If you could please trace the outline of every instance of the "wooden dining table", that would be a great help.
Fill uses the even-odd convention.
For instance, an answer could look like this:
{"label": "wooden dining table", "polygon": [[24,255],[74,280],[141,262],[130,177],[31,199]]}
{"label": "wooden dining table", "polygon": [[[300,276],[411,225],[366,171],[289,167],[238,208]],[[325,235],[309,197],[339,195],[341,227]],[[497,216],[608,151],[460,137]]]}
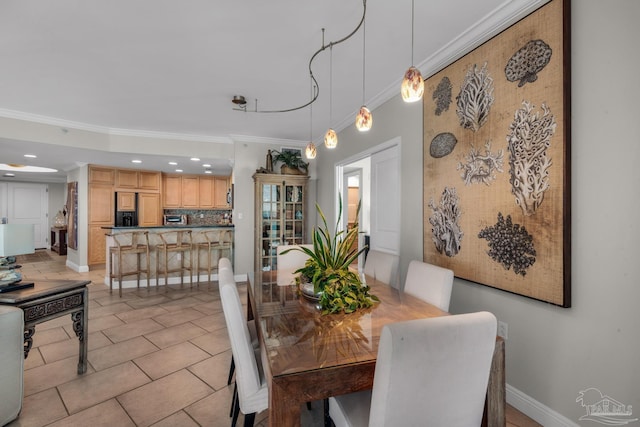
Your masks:
{"label": "wooden dining table", "polygon": [[[293,284],[291,272],[279,271],[259,271],[248,275],[248,319],[255,319],[262,349],[263,368],[269,387],[269,426],[301,426],[301,408],[305,403],[330,397],[372,388],[379,341],[383,325],[416,319],[450,315],[432,305],[367,276],[366,283],[381,301],[372,307],[347,314],[323,315],[316,303],[299,294],[297,287]],[[489,383],[483,425],[501,427],[506,425],[505,406],[504,341],[497,336]]]}

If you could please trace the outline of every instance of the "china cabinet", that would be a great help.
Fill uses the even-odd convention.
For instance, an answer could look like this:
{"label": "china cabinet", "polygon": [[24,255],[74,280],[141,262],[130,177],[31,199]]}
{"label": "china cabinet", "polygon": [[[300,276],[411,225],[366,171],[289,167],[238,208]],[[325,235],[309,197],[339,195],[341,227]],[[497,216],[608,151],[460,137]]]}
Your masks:
{"label": "china cabinet", "polygon": [[255,187],[255,257],[256,269],[265,272],[277,270],[277,246],[282,245],[302,244],[306,242],[306,204],[308,176],[255,173],[254,177]]}

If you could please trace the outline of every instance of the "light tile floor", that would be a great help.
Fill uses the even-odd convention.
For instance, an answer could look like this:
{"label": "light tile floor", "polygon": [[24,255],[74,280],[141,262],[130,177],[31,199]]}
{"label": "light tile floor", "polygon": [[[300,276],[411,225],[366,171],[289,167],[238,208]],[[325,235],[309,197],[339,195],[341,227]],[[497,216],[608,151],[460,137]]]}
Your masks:
{"label": "light tile floor", "polygon": [[[66,316],[36,326],[33,347],[25,361],[23,409],[18,419],[8,426],[92,426],[230,426],[229,407],[233,390],[226,383],[231,356],[230,348],[216,283],[202,284],[197,288],[171,286],[169,292],[125,289],[121,299],[104,284],[104,268],[84,273],[77,273],[65,267],[66,257],[50,252],[51,261],[23,263],[22,272],[26,279],[83,279],[93,281],[89,286],[89,367],[84,375],[77,375],[78,341]],[[507,425],[513,427],[531,427],[539,425],[509,406],[507,412]],[[320,426],[322,402],[312,402],[313,411],[303,411],[303,426]],[[256,416],[257,426],[266,426],[268,421],[266,411]],[[246,292],[246,284],[239,284],[240,292]]]}

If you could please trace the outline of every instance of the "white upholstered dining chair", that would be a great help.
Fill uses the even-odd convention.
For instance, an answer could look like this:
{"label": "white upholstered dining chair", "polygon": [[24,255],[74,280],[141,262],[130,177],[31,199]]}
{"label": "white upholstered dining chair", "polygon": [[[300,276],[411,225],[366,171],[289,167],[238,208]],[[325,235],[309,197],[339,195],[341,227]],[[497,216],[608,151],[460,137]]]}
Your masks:
{"label": "white upholstered dining chair", "polygon": [[409,265],[405,281],[404,292],[421,299],[436,306],[444,311],[448,311],[451,297],[453,280],[454,275],[452,270],[415,260],[412,260]]}
{"label": "white upholstered dining chair", "polygon": [[253,426],[255,414],[268,408],[268,389],[259,355],[259,350],[254,349],[248,326],[244,318],[241,300],[235,283],[225,281],[220,283],[220,295],[236,370],[236,392],[232,406],[232,427],[236,424],[240,410],[244,415],[244,426]]}
{"label": "white upholstered dining chair", "polygon": [[375,250],[369,250],[367,256],[364,268],[365,275],[372,277],[397,289],[399,285],[398,271],[399,265],[399,257],[400,256]]}
{"label": "white upholstered dining chair", "polygon": [[485,398],[496,337],[497,323],[495,316],[487,312],[474,313],[414,320],[387,325],[382,330],[374,376],[373,389],[330,398],[329,413],[336,427],[351,426],[411,426],[460,427],[479,426],[482,420]]}
{"label": "white upholstered dining chair", "polygon": [[[298,250],[290,250],[301,247],[305,247],[313,251],[313,245],[309,244],[301,244],[299,245],[279,245],[277,248],[277,266],[278,270],[296,270],[304,266],[305,262],[310,257],[305,253]],[[289,250],[286,254],[282,252]]]}
{"label": "white upholstered dining chair", "polygon": [[[228,284],[236,286],[233,269],[230,260],[223,256],[218,263],[218,278],[219,288],[220,290],[223,284]],[[259,348],[259,345],[255,321],[250,319],[247,323],[250,335],[252,347],[255,349]],[[228,377],[227,385],[231,384],[235,370],[235,361],[232,355]]]}

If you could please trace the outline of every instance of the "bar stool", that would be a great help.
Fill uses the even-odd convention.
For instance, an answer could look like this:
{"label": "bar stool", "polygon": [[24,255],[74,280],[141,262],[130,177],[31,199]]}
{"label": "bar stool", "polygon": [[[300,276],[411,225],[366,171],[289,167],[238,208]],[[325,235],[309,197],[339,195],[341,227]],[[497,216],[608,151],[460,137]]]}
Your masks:
{"label": "bar stool", "polygon": [[[143,272],[146,276],[147,286],[149,290],[150,272],[149,240],[147,231],[138,231],[134,232],[126,232],[114,234],[107,234],[107,236],[112,238],[115,245],[109,247],[110,267],[109,279],[110,293],[112,293],[113,287],[113,278],[117,279],[119,284],[119,296],[122,297],[122,280],[124,276],[136,275],[138,290],[140,287],[140,276]],[[135,269],[128,272],[122,258],[127,255],[135,255],[136,259]],[[141,265],[141,257],[145,258],[144,269]]]}
{"label": "bar stool", "polygon": [[[196,243],[197,263],[196,269],[197,273],[197,283],[200,284],[200,271],[206,271],[208,275],[208,281],[211,282],[211,272],[218,269],[218,262],[223,256],[233,260],[233,249],[232,234],[230,230],[218,230],[207,230],[199,233],[202,238],[201,241]],[[206,252],[206,266],[201,266],[201,251]],[[212,254],[215,254],[215,261],[212,261]],[[228,254],[222,254],[223,251],[228,251]]]}
{"label": "bar stool", "polygon": [[[183,272],[189,271],[189,282],[191,287],[193,285],[192,276],[193,269],[192,260],[192,254],[193,246],[191,230],[178,230],[156,233],[160,238],[162,243],[156,244],[156,276],[157,286],[160,286],[160,273],[164,274],[165,283],[168,287],[168,273],[180,272],[180,282],[182,287],[184,283],[184,277]],[[180,267],[169,268],[170,260],[170,254],[181,254]],[[188,264],[185,266],[185,259],[188,255]],[[161,261],[162,255],[164,258],[162,263]],[[162,271],[159,269],[162,264]]]}

